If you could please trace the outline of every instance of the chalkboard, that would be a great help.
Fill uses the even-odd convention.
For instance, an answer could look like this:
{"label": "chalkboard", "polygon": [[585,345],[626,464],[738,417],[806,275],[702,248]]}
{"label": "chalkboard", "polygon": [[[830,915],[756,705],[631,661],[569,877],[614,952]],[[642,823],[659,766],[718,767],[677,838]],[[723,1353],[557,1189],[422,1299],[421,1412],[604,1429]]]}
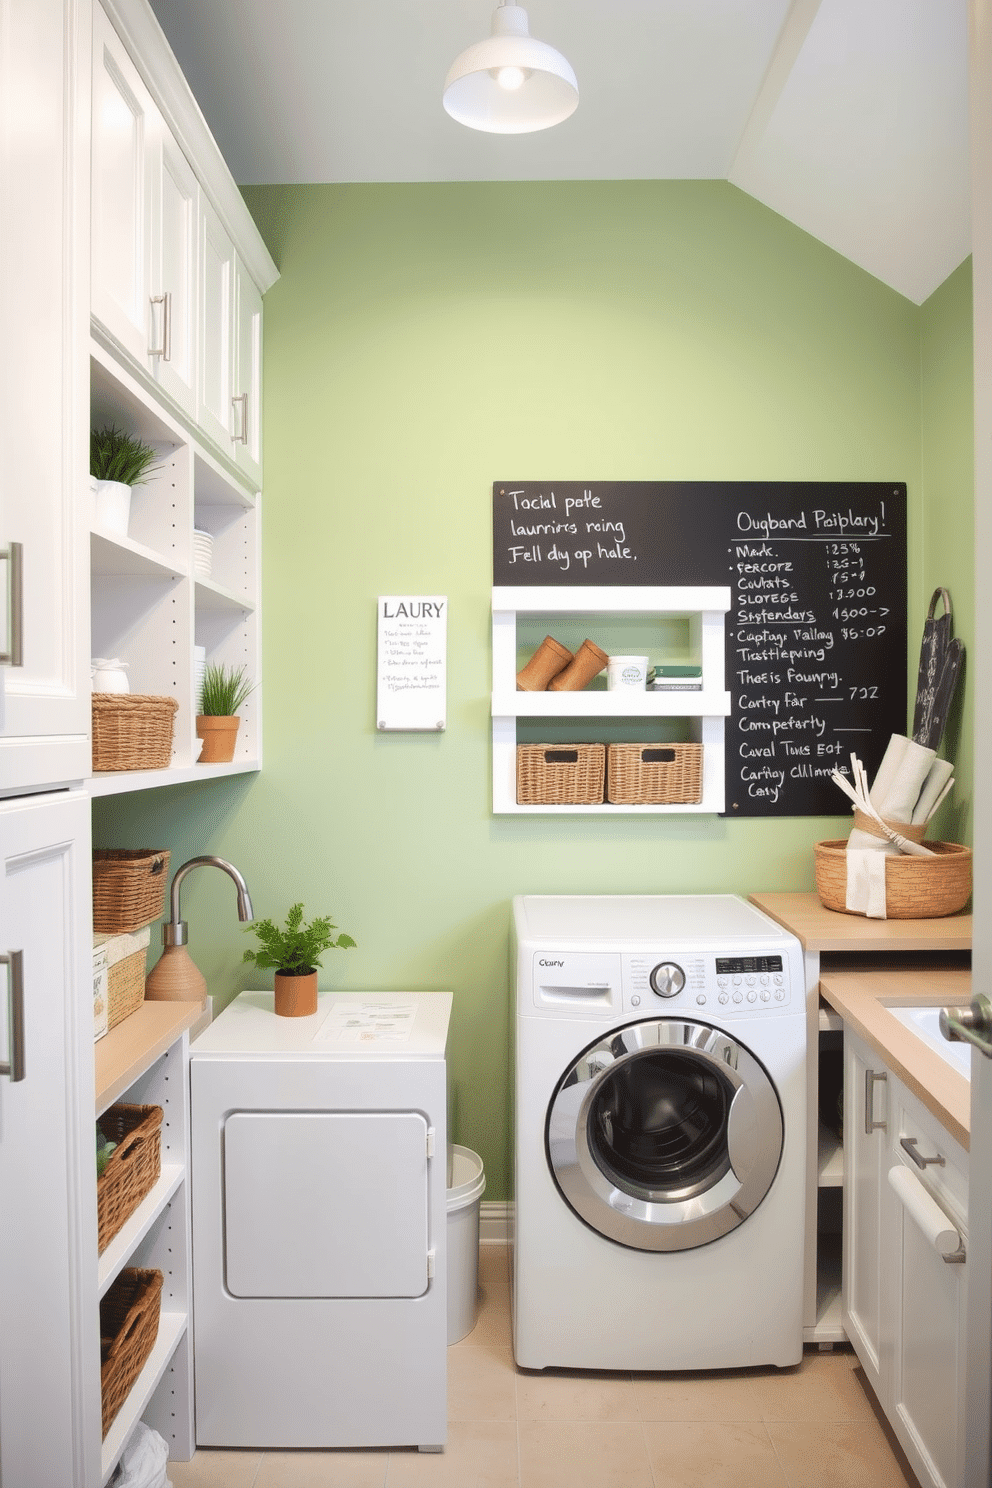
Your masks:
{"label": "chalkboard", "polygon": [[497,482],[493,494],[493,581],[495,585],[605,586],[731,585],[726,671],[733,706],[726,725],[726,815],[838,815],[847,811],[846,800],[829,778],[835,765],[849,774],[849,754],[856,751],[873,778],[891,734],[906,731],[906,486],[897,482],[724,483],[718,482]]}

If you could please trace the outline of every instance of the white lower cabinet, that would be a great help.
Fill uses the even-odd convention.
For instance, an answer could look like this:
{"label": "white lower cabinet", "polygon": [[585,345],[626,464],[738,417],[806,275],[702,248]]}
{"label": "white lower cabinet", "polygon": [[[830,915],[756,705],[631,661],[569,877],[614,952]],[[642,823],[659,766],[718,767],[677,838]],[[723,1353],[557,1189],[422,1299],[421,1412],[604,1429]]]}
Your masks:
{"label": "white lower cabinet", "polygon": [[99,1439],[100,1402],[96,1275],[95,1163],[92,1124],[81,1121],[79,1111],[93,1110],[92,1009],[82,990],[91,988],[90,803],[83,792],[60,792],[0,801],[0,1114],[0,1451],[0,1480],[5,1488],[90,1488]]}
{"label": "white lower cabinet", "polygon": [[847,1030],[845,1034],[845,1139],[844,1324],[858,1357],[920,1482],[933,1488],[957,1488],[964,1483],[964,1411],[968,1154],[865,1044]]}

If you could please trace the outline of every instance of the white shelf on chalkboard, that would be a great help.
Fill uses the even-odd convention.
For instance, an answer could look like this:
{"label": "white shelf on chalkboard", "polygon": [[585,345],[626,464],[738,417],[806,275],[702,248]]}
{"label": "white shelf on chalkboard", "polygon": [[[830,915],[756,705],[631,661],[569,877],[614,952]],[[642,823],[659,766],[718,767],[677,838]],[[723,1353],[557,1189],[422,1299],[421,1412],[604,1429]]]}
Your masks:
{"label": "white shelf on chalkboard", "polygon": [[[724,810],[724,727],[731,708],[730,694],[725,688],[725,618],[731,602],[730,586],[652,587],[564,587],[496,586],[493,590],[493,810],[499,814],[714,814]],[[697,804],[653,805],[519,805],[516,800],[517,720],[522,718],[573,719],[683,718],[692,738],[703,744],[703,799]],[[587,689],[572,693],[548,692],[529,693],[516,691],[518,615],[578,616],[589,614],[607,618],[635,615],[662,620],[688,618],[691,647],[702,667],[702,688],[699,692],[639,693]]]}

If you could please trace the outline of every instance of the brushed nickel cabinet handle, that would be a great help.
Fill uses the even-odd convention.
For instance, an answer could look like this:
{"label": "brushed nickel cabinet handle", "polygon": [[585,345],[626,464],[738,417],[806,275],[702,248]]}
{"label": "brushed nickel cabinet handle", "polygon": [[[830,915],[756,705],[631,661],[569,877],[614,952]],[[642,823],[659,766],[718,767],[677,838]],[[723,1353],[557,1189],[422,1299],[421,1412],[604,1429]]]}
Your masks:
{"label": "brushed nickel cabinet handle", "polygon": [[0,1064],[0,1076],[7,1076],[12,1083],[22,1081],[25,1077],[23,956],[23,952],[19,950],[0,954],[0,965],[8,966],[8,1061]]}
{"label": "brushed nickel cabinet handle", "polygon": [[0,560],[7,560],[7,587],[6,604],[7,626],[7,650],[0,653],[0,665],[19,667],[23,665],[23,544],[11,541],[5,549],[0,549]]}
{"label": "brushed nickel cabinet handle", "polygon": [[900,1143],[901,1147],[919,1169],[924,1170],[930,1165],[945,1166],[945,1158],[939,1154],[933,1157],[927,1158],[922,1157],[918,1151],[918,1139],[911,1137],[900,1137]]}
{"label": "brushed nickel cabinet handle", "polygon": [[884,1072],[877,1072],[866,1068],[865,1075],[865,1134],[870,1135],[876,1130],[886,1131],[887,1127],[886,1121],[875,1121],[874,1116],[874,1092],[876,1083],[885,1083],[888,1075]]}
{"label": "brushed nickel cabinet handle", "polygon": [[248,442],[248,393],[243,394],[232,397],[232,404],[241,404],[241,432],[232,436],[235,443],[240,443],[247,446]]}
{"label": "brushed nickel cabinet handle", "polygon": [[150,297],[151,305],[162,304],[162,334],[161,345],[157,347],[149,347],[148,356],[159,357],[166,362],[171,361],[171,339],[172,309],[171,305],[172,297],[171,292],[166,291],[162,294]]}

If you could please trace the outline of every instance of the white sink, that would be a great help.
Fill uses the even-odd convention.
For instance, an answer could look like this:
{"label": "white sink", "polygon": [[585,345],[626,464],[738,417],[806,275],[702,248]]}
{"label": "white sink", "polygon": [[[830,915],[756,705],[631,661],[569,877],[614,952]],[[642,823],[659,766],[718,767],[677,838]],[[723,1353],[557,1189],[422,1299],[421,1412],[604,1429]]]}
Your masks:
{"label": "white sink", "polygon": [[968,1043],[946,1041],[940,1032],[939,1023],[940,1007],[906,1007],[888,1006],[888,1012],[943,1058],[950,1066],[969,1079],[971,1074],[971,1047]]}

